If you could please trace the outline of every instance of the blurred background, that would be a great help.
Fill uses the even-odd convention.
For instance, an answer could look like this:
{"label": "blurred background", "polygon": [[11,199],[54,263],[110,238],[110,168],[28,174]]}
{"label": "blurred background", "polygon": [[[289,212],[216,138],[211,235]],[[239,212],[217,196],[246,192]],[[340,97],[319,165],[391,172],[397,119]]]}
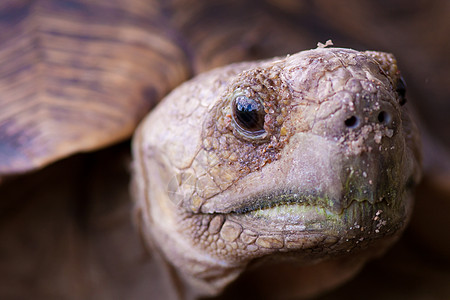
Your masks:
{"label": "blurred background", "polygon": [[[152,34],[169,35],[176,31],[178,38],[169,39],[187,54],[188,65],[187,76],[231,62],[282,55],[316,47],[317,43],[331,39],[336,47],[377,50],[394,53],[406,82],[408,104],[418,116],[423,133],[425,178],[417,192],[418,198],[411,224],[399,242],[384,257],[369,263],[356,278],[339,288],[324,295],[320,299],[450,299],[450,160],[450,1],[434,0],[342,0],[198,1],[170,1],[164,2],[140,0],[90,1],[74,0],[48,1],[6,0],[0,4],[0,50],[6,49],[18,30],[30,22],[62,18],[83,22],[86,30],[93,24],[118,28],[143,25],[150,38]],[[73,155],[36,172],[5,179],[0,186],[0,299],[165,299],[171,295],[166,289],[164,278],[155,273],[152,254],[145,250],[133,226],[131,217],[132,203],[129,194],[129,140],[122,138],[122,142],[91,153]],[[248,295],[229,289],[222,298],[258,296],[256,291]],[[155,103],[154,93],[139,93],[139,102]],[[116,57],[126,66],[134,53]],[[73,41],[87,42],[81,34]]]}

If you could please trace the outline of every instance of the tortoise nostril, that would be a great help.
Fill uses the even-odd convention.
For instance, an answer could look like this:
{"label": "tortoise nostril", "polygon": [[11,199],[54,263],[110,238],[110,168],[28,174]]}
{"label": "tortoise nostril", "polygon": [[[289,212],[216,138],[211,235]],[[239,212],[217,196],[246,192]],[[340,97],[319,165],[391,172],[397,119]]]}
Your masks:
{"label": "tortoise nostril", "polygon": [[384,111],[381,111],[378,115],[378,120],[380,123],[389,124],[391,119],[391,118],[390,114]]}
{"label": "tortoise nostril", "polygon": [[359,120],[356,116],[352,116],[344,121],[345,125],[349,128],[354,128],[358,126],[359,124]]}

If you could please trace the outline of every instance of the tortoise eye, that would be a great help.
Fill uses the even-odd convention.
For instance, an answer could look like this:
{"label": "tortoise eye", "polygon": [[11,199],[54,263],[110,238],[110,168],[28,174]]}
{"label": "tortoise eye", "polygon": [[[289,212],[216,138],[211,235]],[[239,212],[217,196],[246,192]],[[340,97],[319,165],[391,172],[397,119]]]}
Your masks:
{"label": "tortoise eye", "polygon": [[265,134],[264,125],[264,120],[265,114],[264,107],[261,102],[255,99],[250,98],[243,95],[239,95],[234,98],[232,105],[232,111],[233,119],[237,125],[236,129],[247,138],[258,138]]}
{"label": "tortoise eye", "polygon": [[406,96],[406,84],[402,76],[398,80],[396,88],[396,92],[398,93],[399,97],[399,104],[403,106],[407,101]]}

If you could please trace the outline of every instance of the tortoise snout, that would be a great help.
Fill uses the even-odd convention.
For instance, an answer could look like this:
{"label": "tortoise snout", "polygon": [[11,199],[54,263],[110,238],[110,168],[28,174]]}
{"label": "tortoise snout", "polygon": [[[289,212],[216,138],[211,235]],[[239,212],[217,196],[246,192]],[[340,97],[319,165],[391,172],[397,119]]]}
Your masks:
{"label": "tortoise snout", "polygon": [[377,125],[386,127],[394,130],[398,121],[396,117],[396,112],[392,105],[388,103],[381,104],[377,103],[376,107],[370,108],[364,107],[355,111],[349,111],[343,116],[343,120],[336,120],[343,122],[343,125],[349,130],[354,130],[365,126],[366,125]]}
{"label": "tortoise snout", "polygon": [[313,122],[312,131],[319,135],[336,140],[343,138],[347,140],[350,139],[358,139],[360,135],[366,136],[371,133],[377,133],[391,137],[396,134],[400,125],[400,113],[394,104],[387,100],[379,97],[376,93],[360,94],[359,93],[353,94],[347,92],[343,92],[337,94],[327,102],[322,103],[318,109]]}

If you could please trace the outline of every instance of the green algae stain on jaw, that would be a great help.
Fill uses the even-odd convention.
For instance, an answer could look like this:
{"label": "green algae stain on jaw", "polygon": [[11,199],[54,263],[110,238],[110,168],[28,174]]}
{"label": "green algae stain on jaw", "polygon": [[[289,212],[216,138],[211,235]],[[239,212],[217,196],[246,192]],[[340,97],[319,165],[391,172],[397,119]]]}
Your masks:
{"label": "green algae stain on jaw", "polygon": [[254,218],[258,218],[264,220],[271,220],[271,223],[281,223],[286,225],[292,229],[294,225],[296,229],[301,228],[304,230],[317,230],[322,229],[330,224],[337,224],[341,220],[341,215],[332,212],[328,209],[323,207],[303,204],[299,203],[292,203],[290,204],[277,205],[273,207],[258,209],[247,214],[251,215]]}
{"label": "green algae stain on jaw", "polygon": [[[375,238],[377,234],[385,235],[398,230],[394,228],[403,224],[404,212],[399,206],[397,210],[401,213],[392,213],[392,205],[384,201],[373,204],[365,200],[359,201],[352,201],[349,206],[340,211],[333,211],[326,207],[304,204],[306,203],[286,203],[258,209],[245,213],[246,218],[257,219],[266,224],[266,228],[271,228],[276,231],[280,231],[287,234],[294,231],[311,233],[316,232],[320,232],[330,236],[336,236],[346,231],[349,238],[353,238],[365,236],[365,232],[372,232],[374,235],[370,238]],[[381,226],[392,227],[385,232],[381,232]],[[383,220],[379,217],[382,212]]]}
{"label": "green algae stain on jaw", "polygon": [[333,213],[327,209],[322,207],[309,205],[305,205],[300,203],[292,203],[290,204],[277,205],[273,207],[260,209],[250,212],[253,217],[260,218],[265,218],[288,224],[305,224],[307,219],[311,219],[311,216],[316,215],[325,221],[331,221],[339,219],[339,215]]}

